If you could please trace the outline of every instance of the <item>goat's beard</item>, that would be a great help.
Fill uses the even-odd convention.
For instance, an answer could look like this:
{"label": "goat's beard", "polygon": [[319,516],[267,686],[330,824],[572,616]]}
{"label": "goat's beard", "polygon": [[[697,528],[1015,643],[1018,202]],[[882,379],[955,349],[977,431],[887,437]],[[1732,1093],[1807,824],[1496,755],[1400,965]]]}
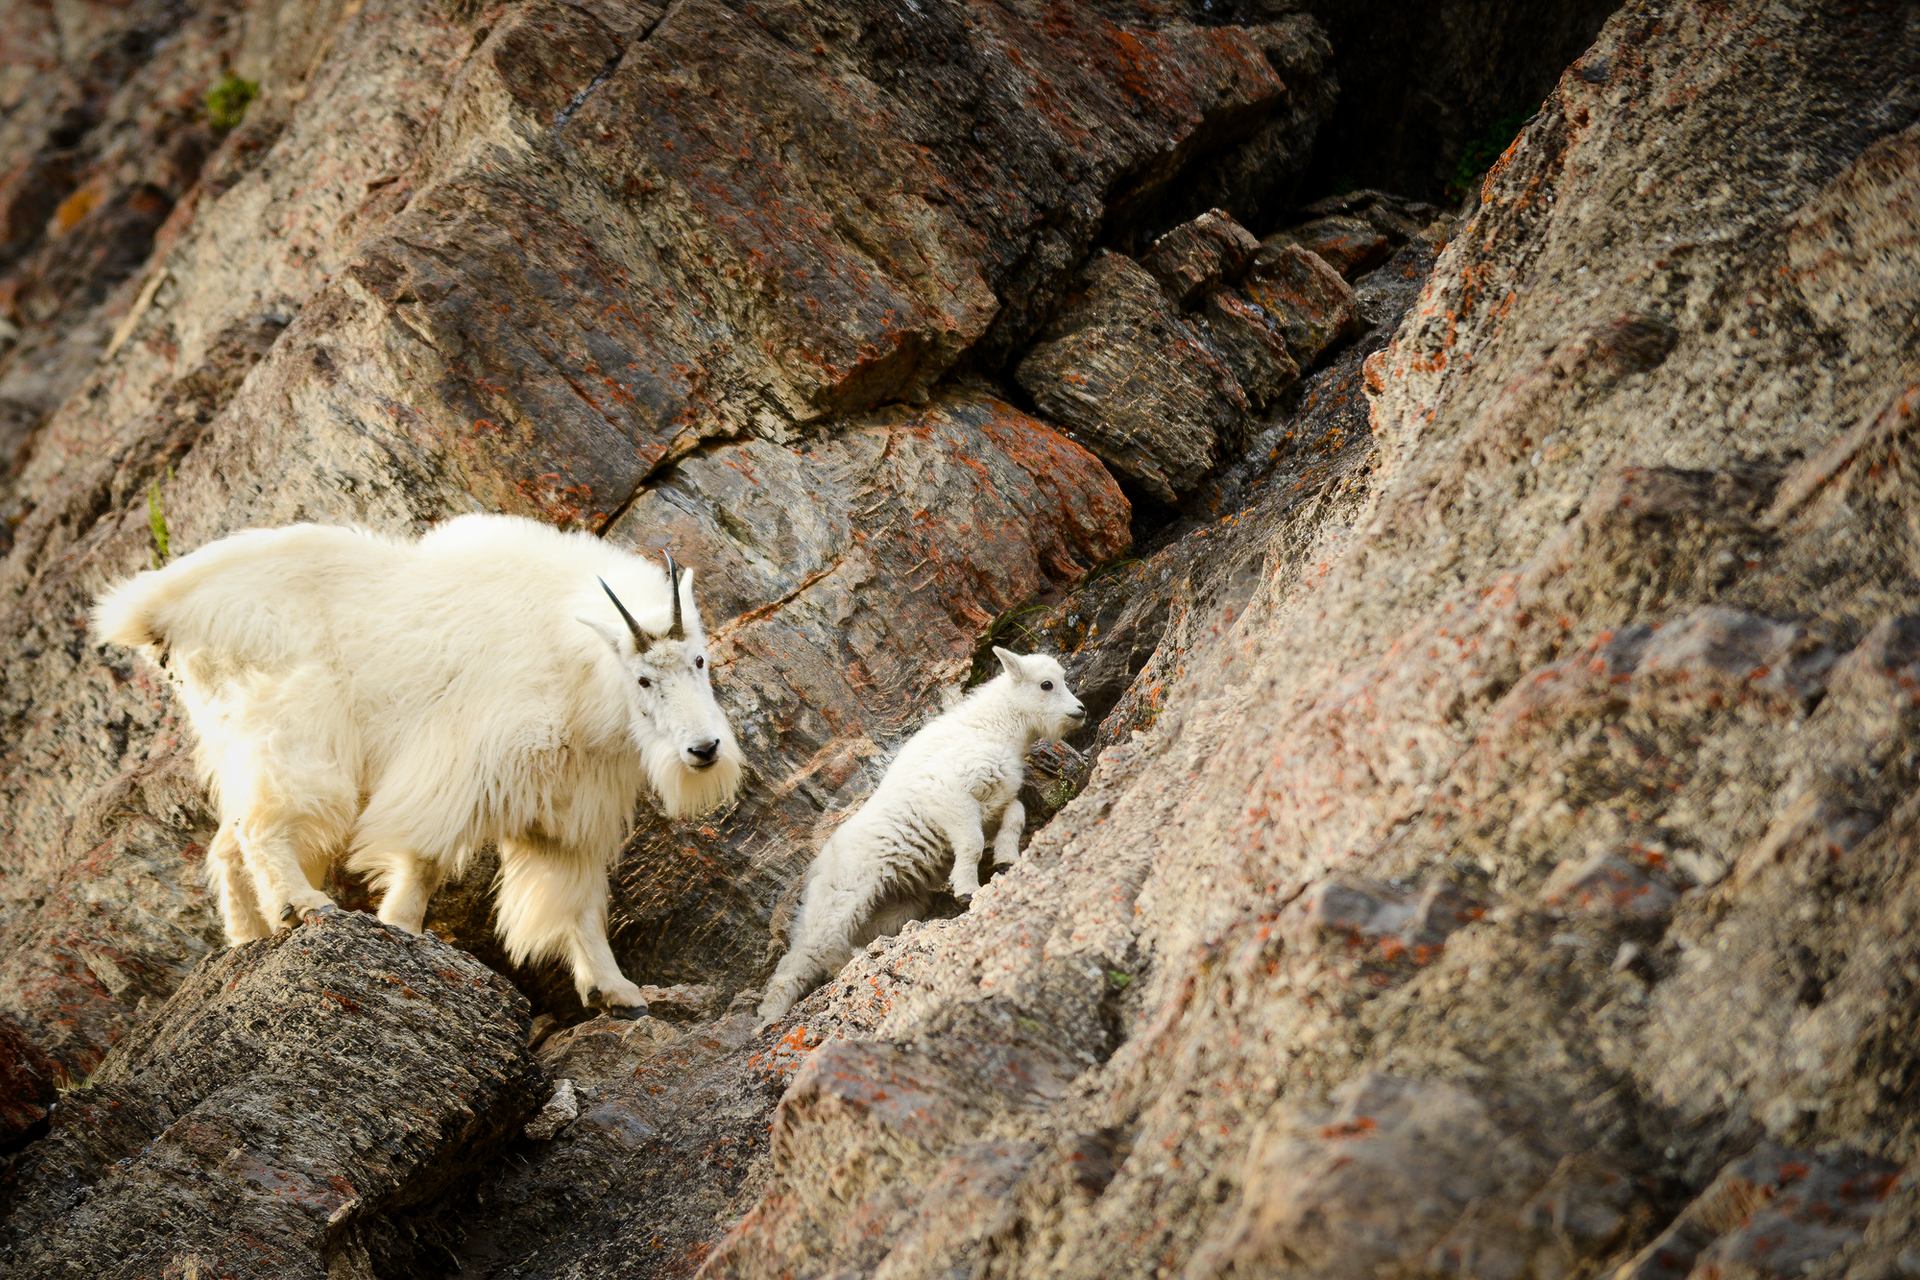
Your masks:
{"label": "goat's beard", "polygon": [[714,763],[705,769],[693,769],[684,764],[679,749],[658,740],[643,752],[647,775],[661,812],[669,818],[678,819],[698,816],[732,800],[738,793],[743,775],[743,759],[731,733],[722,736],[721,748]]}

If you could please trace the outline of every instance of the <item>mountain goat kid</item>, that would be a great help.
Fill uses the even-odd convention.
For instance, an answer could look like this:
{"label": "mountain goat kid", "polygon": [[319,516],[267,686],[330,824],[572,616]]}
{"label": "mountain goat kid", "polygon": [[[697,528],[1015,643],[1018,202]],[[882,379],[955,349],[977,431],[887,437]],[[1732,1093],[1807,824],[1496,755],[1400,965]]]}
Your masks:
{"label": "mountain goat kid", "polygon": [[1018,798],[1027,751],[1041,738],[1061,737],[1085,721],[1086,709],[1069,689],[1060,662],[1045,654],[1023,656],[995,647],[1003,672],[925,725],[903,745],[871,797],[828,838],[809,868],[787,951],[767,986],[758,1011],[763,1026],[782,1016],[803,995],[850,960],[854,948],[895,931],[925,911],[925,895],[951,860],[950,887],[965,902],[977,891],[986,825],[999,818],[992,851],[996,867],[1017,857],[1026,813]]}
{"label": "mountain goat kid", "polygon": [[691,575],[666,557],[666,570],[596,538],[506,516],[472,515],[450,520],[413,542],[355,529],[307,524],[239,532],[111,589],[94,608],[99,639],[140,649],[169,671],[197,737],[197,765],[221,816],[206,862],[231,943],[267,936],[271,925],[337,909],[317,886],[338,854],[383,892],[379,919],[419,933],[430,894],[487,841],[498,843],[497,929],[514,962],[565,959],[584,1002],[629,1017],[646,1012],[639,989],[620,972],[607,940],[608,873],[645,791],[668,816],[690,816],[732,799],[741,780],[741,753],[713,695]]}

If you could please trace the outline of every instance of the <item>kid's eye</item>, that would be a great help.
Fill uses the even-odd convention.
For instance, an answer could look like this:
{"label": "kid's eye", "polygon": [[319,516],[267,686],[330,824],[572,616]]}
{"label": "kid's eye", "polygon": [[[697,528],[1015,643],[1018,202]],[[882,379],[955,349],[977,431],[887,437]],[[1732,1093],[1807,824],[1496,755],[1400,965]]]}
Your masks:
{"label": "kid's eye", "polygon": [[696,669],[703,668],[705,664],[704,655],[697,655],[694,660],[694,665]]}
{"label": "kid's eye", "polygon": [[1054,682],[1047,680],[1041,683],[1041,687],[1043,691],[1051,691],[1054,687]]}
{"label": "kid's eye", "polygon": [[643,688],[650,688],[652,683],[650,679],[646,677],[638,677],[638,685]]}

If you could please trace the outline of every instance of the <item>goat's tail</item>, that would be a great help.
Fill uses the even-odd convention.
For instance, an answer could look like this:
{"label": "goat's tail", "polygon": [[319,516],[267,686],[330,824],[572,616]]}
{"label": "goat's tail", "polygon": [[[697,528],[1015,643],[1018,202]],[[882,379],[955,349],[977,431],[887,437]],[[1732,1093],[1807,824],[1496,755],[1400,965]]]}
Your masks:
{"label": "goat's tail", "polygon": [[166,638],[158,624],[156,615],[161,605],[177,593],[179,584],[165,569],[142,572],[110,589],[98,598],[92,610],[93,632],[98,641],[134,648],[165,646]]}

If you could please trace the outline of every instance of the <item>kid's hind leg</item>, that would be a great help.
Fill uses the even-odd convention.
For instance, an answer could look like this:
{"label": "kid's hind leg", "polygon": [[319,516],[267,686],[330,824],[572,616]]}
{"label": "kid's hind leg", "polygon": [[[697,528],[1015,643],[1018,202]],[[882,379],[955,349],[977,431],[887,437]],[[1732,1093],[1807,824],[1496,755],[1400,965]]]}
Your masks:
{"label": "kid's hind leg", "polygon": [[648,1010],[639,988],[622,974],[607,939],[608,871],[603,861],[542,840],[525,839],[502,841],[496,912],[499,934],[516,964],[556,957],[569,963],[581,1002],[622,1018],[644,1017]]}
{"label": "kid's hind leg", "polygon": [[1020,840],[1023,833],[1026,815],[1023,803],[1016,798],[1008,804],[1002,815],[993,843],[993,864],[996,868],[1011,864],[1017,859],[1020,849]]}
{"label": "kid's hind leg", "polygon": [[234,821],[230,819],[222,822],[207,850],[207,873],[209,884],[216,894],[228,943],[235,945],[269,936],[272,930],[260,910],[253,885],[247,872]]}
{"label": "kid's hind leg", "polygon": [[854,941],[869,920],[882,887],[878,883],[844,884],[823,879],[810,881],[794,924],[790,945],[764,989],[758,1012],[761,1028],[778,1019],[813,988],[836,973],[852,958]]}

